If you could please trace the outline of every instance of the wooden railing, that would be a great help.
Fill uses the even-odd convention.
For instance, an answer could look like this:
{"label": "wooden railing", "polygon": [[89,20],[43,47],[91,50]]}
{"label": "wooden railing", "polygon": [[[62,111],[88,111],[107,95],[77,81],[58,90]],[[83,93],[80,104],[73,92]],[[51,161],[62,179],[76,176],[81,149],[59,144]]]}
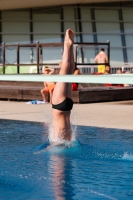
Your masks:
{"label": "wooden railing", "polygon": [[[42,54],[42,48],[47,47],[62,47],[63,49],[63,43],[41,43],[37,42],[33,44],[8,44],[2,43],[2,64],[0,64],[2,67],[2,71],[4,75],[5,73],[5,66],[9,65],[13,66],[17,66],[17,74],[21,73],[20,72],[20,66],[36,66],[37,68],[37,74],[39,74],[39,67],[45,65],[58,65],[58,63],[43,63]],[[106,65],[110,64],[110,43],[108,40],[106,43],[74,43],[73,48],[74,46],[74,61],[79,65],[85,65],[83,66],[90,65],[98,65],[95,63],[77,63],[77,47],[81,47],[81,49],[85,46],[96,46],[98,48],[99,45],[106,46],[107,46],[107,54],[109,62],[109,63],[105,63]],[[25,64],[21,63],[20,62],[20,48],[24,48],[22,47],[26,47],[35,48],[36,50],[36,63]],[[16,54],[17,58],[16,60],[16,64],[12,64],[6,63],[6,53],[5,49],[11,47],[15,47],[16,49]],[[103,64],[104,63],[101,63],[102,66]],[[100,65],[100,63],[98,64]]]}

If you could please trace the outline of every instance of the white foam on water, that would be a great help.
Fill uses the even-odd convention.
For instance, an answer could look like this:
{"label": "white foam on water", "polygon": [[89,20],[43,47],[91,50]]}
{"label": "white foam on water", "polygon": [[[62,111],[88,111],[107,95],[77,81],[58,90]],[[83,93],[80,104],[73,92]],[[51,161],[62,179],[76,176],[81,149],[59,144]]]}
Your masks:
{"label": "white foam on water", "polygon": [[65,140],[60,139],[62,138],[56,138],[55,140],[54,135],[52,127],[52,123],[49,127],[49,133],[48,138],[51,145],[53,146],[55,145],[53,144],[62,146],[67,147],[72,147],[73,145],[76,140],[76,134],[77,126],[72,126],[71,124],[72,136],[71,141]]}
{"label": "white foam on water", "polygon": [[133,155],[131,153],[125,152],[123,156],[122,155],[122,160],[126,160],[133,161]]}

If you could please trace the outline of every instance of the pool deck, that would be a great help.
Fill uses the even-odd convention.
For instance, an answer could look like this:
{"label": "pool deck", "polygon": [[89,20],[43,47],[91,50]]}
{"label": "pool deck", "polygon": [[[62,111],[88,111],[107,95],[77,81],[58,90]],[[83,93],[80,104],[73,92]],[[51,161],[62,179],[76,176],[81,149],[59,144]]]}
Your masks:
{"label": "pool deck", "polygon": [[[113,128],[124,129],[133,130],[133,100],[129,101],[110,102],[102,103],[96,103],[78,104],[74,104],[74,107],[72,111],[72,116],[71,120],[72,124],[76,125],[87,126],[103,127],[108,128]],[[26,102],[9,101],[0,101],[0,119],[22,120],[25,121],[46,122],[51,123],[51,106],[52,105],[48,104],[30,105],[25,103]]]}

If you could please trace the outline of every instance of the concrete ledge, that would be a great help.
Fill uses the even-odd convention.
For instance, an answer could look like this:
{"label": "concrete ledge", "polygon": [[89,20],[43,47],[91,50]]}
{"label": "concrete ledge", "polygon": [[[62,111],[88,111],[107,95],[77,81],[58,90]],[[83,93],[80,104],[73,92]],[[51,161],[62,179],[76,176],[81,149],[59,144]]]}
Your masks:
{"label": "concrete ledge", "polygon": [[90,88],[82,89],[79,91],[77,91],[73,92],[73,98],[74,102],[81,103],[98,102],[115,101],[132,100],[133,98],[133,87],[129,88],[117,88],[102,87],[98,88]]}
{"label": "concrete ledge", "polygon": [[[88,103],[101,102],[114,101],[133,100],[133,87],[109,87],[101,86],[95,87],[90,85],[89,87],[83,87],[81,88],[77,91],[73,91],[73,101],[76,103]],[[43,87],[43,83],[35,83],[35,82],[28,84],[30,83],[18,82],[4,82],[0,84],[0,99],[5,99],[22,100],[42,100],[42,97],[40,91]]]}

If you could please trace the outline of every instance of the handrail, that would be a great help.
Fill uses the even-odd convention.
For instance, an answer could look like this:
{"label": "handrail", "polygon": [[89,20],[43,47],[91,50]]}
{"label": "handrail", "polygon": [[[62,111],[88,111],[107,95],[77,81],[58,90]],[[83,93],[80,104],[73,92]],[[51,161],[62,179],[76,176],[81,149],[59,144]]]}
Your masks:
{"label": "handrail", "polygon": [[[42,48],[45,47],[63,47],[64,42],[58,43],[40,43],[37,41],[36,43],[32,44],[18,44],[20,43],[14,44],[8,44],[2,43],[2,58],[3,74],[5,74],[5,67],[8,66],[17,66],[17,73],[19,74],[20,69],[19,71],[20,66],[37,66],[37,72],[39,75],[39,67],[45,65],[53,65],[53,63],[47,63],[47,64],[42,62]],[[36,63],[26,64],[24,64],[20,63],[20,54],[19,56],[20,49],[21,47],[25,47],[36,48]],[[110,62],[110,41],[105,42],[107,43],[99,42],[101,43],[75,43],[73,44],[74,54],[74,60],[76,63],[77,59],[77,47],[80,46],[95,46],[97,47],[101,45],[103,46],[107,46],[108,61],[109,60]],[[11,46],[16,48],[16,54],[17,60],[16,58],[17,63],[11,63],[13,64],[8,63],[7,65],[6,60],[6,48]],[[95,63],[82,63],[82,65],[98,65]],[[100,65],[106,64],[109,65],[109,63],[104,63],[100,64],[99,62],[99,66]],[[57,64],[56,62],[55,64]]]}

